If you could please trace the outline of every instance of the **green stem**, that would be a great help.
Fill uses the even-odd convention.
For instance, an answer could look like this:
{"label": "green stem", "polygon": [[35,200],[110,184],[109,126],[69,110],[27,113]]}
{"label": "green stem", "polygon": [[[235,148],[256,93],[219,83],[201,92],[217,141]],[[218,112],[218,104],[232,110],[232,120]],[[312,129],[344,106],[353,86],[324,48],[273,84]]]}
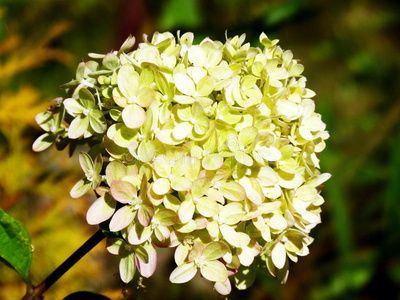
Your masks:
{"label": "green stem", "polygon": [[49,288],[63,275],[77,262],[100,242],[106,237],[100,229],[91,237],[77,250],[66,260],[55,270],[48,276],[45,280],[35,287],[29,288],[25,296],[20,300],[30,300],[41,299],[44,292]]}

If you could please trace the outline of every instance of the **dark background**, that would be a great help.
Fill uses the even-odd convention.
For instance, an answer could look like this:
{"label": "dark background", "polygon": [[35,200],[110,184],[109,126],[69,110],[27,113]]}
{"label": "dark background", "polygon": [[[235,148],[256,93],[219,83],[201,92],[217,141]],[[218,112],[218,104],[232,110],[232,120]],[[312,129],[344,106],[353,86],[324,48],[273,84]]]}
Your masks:
{"label": "dark background", "polygon": [[[271,38],[279,38],[282,49],[290,49],[305,66],[308,87],[316,92],[316,106],[331,135],[320,158],[323,171],[334,175],[326,184],[323,193],[326,202],[323,206],[322,223],[310,233],[315,239],[308,256],[300,258],[297,264],[292,263],[287,285],[280,285],[274,278],[259,274],[253,287],[245,291],[232,291],[231,299],[399,299],[400,275],[400,92],[400,2],[394,0],[320,1],[292,0],[285,1],[237,0],[171,0],[167,1],[77,0],[0,0],[0,206],[10,214],[23,222],[30,232],[35,249],[31,280],[37,284],[89,237],[97,228],[86,224],[85,214],[93,198],[70,199],[69,190],[82,174],[76,157],[69,159],[67,153],[48,150],[40,154],[32,153],[31,144],[41,133],[33,117],[49,105],[48,100],[64,95],[59,86],[73,78],[78,62],[88,59],[87,52],[105,53],[118,48],[131,32],[140,41],[143,33],[151,34],[155,31],[194,32],[197,43],[207,36],[223,41],[228,36],[245,33],[251,45],[259,45],[258,36],[263,31]],[[138,277],[129,285],[123,285],[118,278],[116,259],[106,252],[103,242],[45,294],[45,299],[61,299],[73,291],[88,290],[103,294],[113,299],[124,299],[124,293],[130,299],[221,299],[204,279],[181,285],[171,285],[167,277],[174,267],[168,250],[160,252],[159,265],[154,276],[141,282],[146,288],[138,286]],[[25,286],[13,271],[0,265],[0,299],[19,299],[25,292]]]}

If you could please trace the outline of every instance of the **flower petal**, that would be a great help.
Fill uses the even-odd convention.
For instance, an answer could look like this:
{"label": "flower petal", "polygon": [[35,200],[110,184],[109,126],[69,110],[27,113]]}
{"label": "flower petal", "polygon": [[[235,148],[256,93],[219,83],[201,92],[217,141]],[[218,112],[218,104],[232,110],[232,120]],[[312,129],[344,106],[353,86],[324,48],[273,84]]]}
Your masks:
{"label": "flower petal", "polygon": [[122,112],[122,117],[125,124],[128,128],[135,129],[140,128],[144,123],[146,118],[146,114],[143,108],[135,104],[131,104],[133,105],[127,105]]}
{"label": "flower petal", "polygon": [[126,205],[117,210],[111,219],[109,226],[111,232],[116,232],[121,230],[127,227],[134,219],[136,215],[136,211],[132,211],[132,208],[128,205]]}
{"label": "flower petal", "polygon": [[178,72],[174,74],[173,77],[176,87],[182,94],[190,96],[195,92],[195,85],[193,81],[187,74],[179,72]]}
{"label": "flower petal", "polygon": [[188,262],[190,263],[185,263],[179,266],[173,270],[169,278],[169,280],[173,283],[184,283],[189,281],[196,275],[197,271],[197,267],[195,266],[194,262]]}
{"label": "flower petal", "polygon": [[117,202],[107,193],[106,195],[99,198],[92,204],[87,212],[86,218],[88,223],[92,225],[99,224],[109,219],[113,214],[115,210]]}

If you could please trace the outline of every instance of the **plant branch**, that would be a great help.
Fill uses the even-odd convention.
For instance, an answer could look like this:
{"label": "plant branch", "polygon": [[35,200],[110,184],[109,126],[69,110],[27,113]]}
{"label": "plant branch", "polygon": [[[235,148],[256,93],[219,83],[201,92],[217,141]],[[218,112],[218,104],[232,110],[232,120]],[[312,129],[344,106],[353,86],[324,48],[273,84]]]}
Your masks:
{"label": "plant branch", "polygon": [[31,300],[40,299],[45,291],[49,288],[63,275],[77,262],[100,242],[106,237],[100,229],[91,237],[77,250],[66,260],[55,270],[48,276],[45,280],[35,287],[29,288],[25,296],[20,300]]}

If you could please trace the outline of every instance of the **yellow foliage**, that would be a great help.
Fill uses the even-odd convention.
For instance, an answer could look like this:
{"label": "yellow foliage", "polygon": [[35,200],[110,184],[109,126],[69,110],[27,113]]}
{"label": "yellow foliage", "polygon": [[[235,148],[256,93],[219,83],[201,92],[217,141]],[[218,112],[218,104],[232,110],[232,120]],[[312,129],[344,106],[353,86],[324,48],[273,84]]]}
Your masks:
{"label": "yellow foliage", "polygon": [[0,55],[4,53],[9,53],[9,55],[4,63],[0,64],[0,74],[2,74],[2,80],[0,84],[3,85],[16,75],[21,72],[41,65],[45,62],[51,60],[56,60],[62,63],[69,63],[72,59],[72,55],[64,50],[51,48],[48,45],[54,38],[61,34],[69,28],[69,24],[65,22],[61,22],[54,25],[41,40],[30,42],[16,35],[12,35],[5,40],[0,46]]}
{"label": "yellow foliage", "polygon": [[[37,133],[34,128],[40,129],[35,121],[36,114],[46,109],[50,104],[43,100],[40,91],[30,86],[21,86],[16,90],[10,90],[9,83],[14,81],[19,73],[39,66],[52,59],[65,64],[71,61],[73,55],[61,49],[55,49],[49,46],[52,40],[68,29],[68,23],[57,23],[44,34],[42,39],[33,41],[15,34],[11,35],[0,44],[0,168],[0,206],[24,224],[30,233],[34,249],[31,273],[32,284],[37,284],[52,272],[57,266],[77,249],[97,229],[86,224],[85,214],[94,196],[82,197],[79,201],[72,202],[68,192],[80,176],[78,160],[74,157],[69,160],[67,151],[59,152],[51,148],[43,153],[34,153],[31,147]],[[102,282],[106,285],[107,280],[113,281],[107,276],[100,276],[98,271],[103,263],[104,243],[67,273],[61,280],[59,285],[46,292],[46,299],[61,299],[70,293],[84,289],[88,286],[95,286]],[[0,264],[0,299],[20,299],[26,291],[25,284],[15,272]]]}

